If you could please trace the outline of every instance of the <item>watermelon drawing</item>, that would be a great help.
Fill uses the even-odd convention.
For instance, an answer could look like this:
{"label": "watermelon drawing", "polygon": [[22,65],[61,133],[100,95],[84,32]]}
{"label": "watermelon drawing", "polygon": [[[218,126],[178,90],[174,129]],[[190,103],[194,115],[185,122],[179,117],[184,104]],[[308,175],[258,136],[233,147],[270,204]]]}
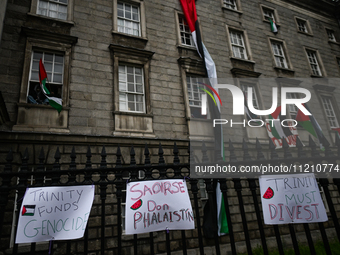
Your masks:
{"label": "watermelon drawing", "polygon": [[139,209],[142,205],[142,200],[140,199],[134,203],[130,208],[133,210],[135,210]]}
{"label": "watermelon drawing", "polygon": [[268,187],[268,188],[264,194],[263,197],[265,199],[270,199],[274,196],[274,192],[272,188],[270,187]]}

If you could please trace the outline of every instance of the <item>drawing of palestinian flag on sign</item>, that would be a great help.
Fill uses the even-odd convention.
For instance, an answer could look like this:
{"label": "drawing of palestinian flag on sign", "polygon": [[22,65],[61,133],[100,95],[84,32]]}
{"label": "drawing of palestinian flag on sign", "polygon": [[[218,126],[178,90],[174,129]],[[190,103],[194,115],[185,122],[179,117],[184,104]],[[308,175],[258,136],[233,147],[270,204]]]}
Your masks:
{"label": "drawing of palestinian flag on sign", "polygon": [[33,205],[24,205],[22,211],[22,216],[34,216],[35,211],[35,207],[37,206]]}

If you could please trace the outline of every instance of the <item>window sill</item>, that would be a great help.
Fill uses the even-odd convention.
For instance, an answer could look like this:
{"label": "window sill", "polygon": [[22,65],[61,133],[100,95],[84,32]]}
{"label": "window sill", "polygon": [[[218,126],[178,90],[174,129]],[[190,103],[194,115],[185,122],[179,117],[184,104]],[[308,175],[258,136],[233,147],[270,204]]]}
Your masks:
{"label": "window sill", "polygon": [[189,50],[197,51],[197,48],[196,50],[195,46],[180,45],[177,45],[177,49],[178,48]]}
{"label": "window sill", "polygon": [[302,32],[304,31],[297,30],[298,33],[302,34],[313,37],[313,34],[306,32]]}
{"label": "window sill", "polygon": [[340,45],[340,43],[336,41],[334,41],[328,40],[328,43],[339,45]]}
{"label": "window sill", "polygon": [[287,68],[280,67],[276,66],[272,67],[277,70],[282,70],[280,71],[295,73],[295,71],[291,69]]}
{"label": "window sill", "polygon": [[[17,103],[18,107],[33,108],[40,108],[51,109],[55,109],[52,106],[48,105],[37,104],[25,103]],[[62,109],[62,111],[67,110],[71,109],[69,108],[71,107],[67,107],[63,106]]]}
{"label": "window sill", "polygon": [[242,61],[249,63],[255,64],[255,61],[246,59],[238,58],[234,57],[230,57],[231,60]]}
{"label": "window sill", "polygon": [[67,24],[68,25],[73,26],[76,24],[72,21],[64,20],[53,18],[46,16],[33,13],[27,13],[28,16],[30,16],[42,19],[53,21],[63,24]]}
{"label": "window sill", "polygon": [[112,30],[112,34],[115,35],[117,35],[122,36],[128,38],[135,39],[145,42],[145,43],[148,42],[148,39],[144,37],[132,35],[116,31]]}
{"label": "window sill", "polygon": [[242,11],[233,9],[223,6],[222,9],[223,10],[225,10],[237,13],[241,15],[244,13]]}
{"label": "window sill", "polygon": [[149,117],[153,118],[153,114],[144,113],[136,112],[130,112],[118,111],[114,111],[113,114],[116,115],[127,115],[134,116]]}
{"label": "window sill", "polygon": [[[280,26],[280,22],[279,24],[276,20],[275,23],[278,29]],[[265,19],[263,19],[263,22],[265,22],[269,24],[270,24],[270,21],[269,21]]]}
{"label": "window sill", "polygon": [[326,77],[322,76],[311,74],[311,77],[314,78],[324,78]]}

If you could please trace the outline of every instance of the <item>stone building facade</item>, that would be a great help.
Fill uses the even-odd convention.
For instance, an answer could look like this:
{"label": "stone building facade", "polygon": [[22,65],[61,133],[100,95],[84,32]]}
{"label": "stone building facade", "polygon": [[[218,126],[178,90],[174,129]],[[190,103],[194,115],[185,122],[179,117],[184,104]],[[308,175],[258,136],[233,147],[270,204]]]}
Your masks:
{"label": "stone building facade", "polygon": [[[74,146],[81,156],[76,159],[80,168],[84,165],[87,146],[91,147],[94,156],[99,163],[101,146],[105,144],[113,167],[117,144],[122,145],[123,163],[129,164],[129,151],[131,144],[135,146],[137,164],[143,163],[143,146],[148,143],[152,155],[157,155],[159,142],[163,145],[165,156],[171,156],[173,143],[177,144],[181,155],[187,155],[189,135],[201,139],[210,128],[205,125],[196,128],[196,112],[194,91],[195,77],[205,77],[204,65],[193,44],[178,0],[161,1],[157,0],[58,0],[8,0],[5,14],[0,29],[2,33],[0,48],[0,164],[4,163],[7,152],[12,148],[15,159],[19,162],[25,149],[29,148],[30,164],[37,165],[41,146],[47,154],[46,164],[53,165],[56,148],[60,149],[63,164],[68,164],[68,155]],[[338,86],[340,79],[340,46],[339,1],[285,0],[213,0],[207,1],[197,0],[196,5],[203,41],[216,65],[218,78],[289,78],[299,87],[299,79],[320,78],[320,82],[312,81],[308,85],[312,95],[310,108],[330,143],[334,146],[335,128],[339,127],[340,117],[340,90]],[[38,65],[40,57],[44,61],[51,91],[62,100],[63,108],[60,113],[45,103],[44,98],[38,90]],[[257,136],[267,144],[268,137],[264,128],[252,133],[248,128],[229,129],[224,135],[226,139],[240,144],[243,138],[252,143]],[[271,86],[255,83],[247,86],[254,86],[259,107],[270,108]],[[270,18],[275,20],[278,30],[276,34],[270,30]],[[303,141],[308,141],[308,132],[298,129]],[[283,80],[275,81],[278,86],[292,86]],[[224,109],[231,109],[232,101],[228,99]],[[188,157],[184,156],[180,159],[185,162]],[[226,119],[232,116],[227,112]]]}

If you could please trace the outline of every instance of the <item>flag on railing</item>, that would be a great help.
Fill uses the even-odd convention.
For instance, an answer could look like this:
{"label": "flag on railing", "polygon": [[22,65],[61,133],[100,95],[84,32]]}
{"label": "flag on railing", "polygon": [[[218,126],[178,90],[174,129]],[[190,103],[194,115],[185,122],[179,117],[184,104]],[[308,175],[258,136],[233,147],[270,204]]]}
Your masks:
{"label": "flag on railing", "polygon": [[42,90],[44,94],[48,100],[50,105],[53,107],[60,113],[62,109],[62,101],[60,98],[54,97],[52,95],[46,86],[47,78],[47,74],[43,64],[42,59],[40,59],[39,66],[39,80]]}
{"label": "flag on railing", "polygon": [[[198,53],[203,60],[210,83],[213,88],[217,81],[217,77],[215,64],[210,55],[208,51],[202,41],[196,11],[195,0],[180,0],[180,1],[185,18],[189,28]],[[223,203],[223,196],[218,185],[216,189],[217,203],[217,208],[218,230],[218,234],[226,233],[222,226],[224,226],[228,223],[221,221],[226,220],[226,218]],[[222,131],[222,127],[215,129],[215,141],[218,145],[221,151],[221,157],[224,158],[223,138]],[[217,104],[217,110],[216,107],[210,108],[210,111],[213,118],[220,119],[220,106],[221,105]],[[217,95],[214,92],[215,101],[218,101]],[[215,90],[219,93],[217,87]],[[224,216],[222,215],[224,212]]]}
{"label": "flag on railing", "polygon": [[[322,143],[325,138],[323,134],[322,130],[320,126],[316,120],[313,115],[306,115],[300,110],[299,110],[296,117],[296,120],[298,123],[300,125],[312,135],[319,140],[320,149],[324,151],[324,147]],[[311,112],[307,104],[303,104],[307,110],[311,113]]]}
{"label": "flag on railing", "polygon": [[289,147],[295,147],[296,145],[296,140],[299,139],[298,133],[296,128],[294,127],[293,127],[292,123],[284,123],[285,126],[282,126],[282,123],[283,119],[281,113],[281,106],[278,106],[274,112],[270,115],[269,116],[268,121],[266,121],[266,127],[268,135],[277,149],[282,147],[282,139],[286,140]]}

